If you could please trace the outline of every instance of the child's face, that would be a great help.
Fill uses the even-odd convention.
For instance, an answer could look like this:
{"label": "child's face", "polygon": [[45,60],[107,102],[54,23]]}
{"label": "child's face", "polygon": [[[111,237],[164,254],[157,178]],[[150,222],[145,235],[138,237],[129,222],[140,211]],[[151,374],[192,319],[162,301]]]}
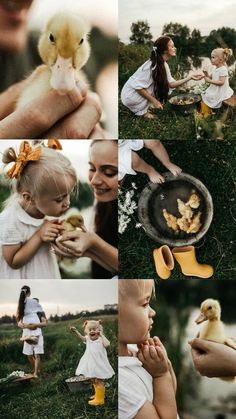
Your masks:
{"label": "child's face", "polygon": [[118,148],[116,144],[112,141],[97,141],[91,146],[90,150],[89,173],[89,180],[93,189],[95,198],[99,202],[109,202],[113,200],[117,199],[118,191]]}
{"label": "child's face", "polygon": [[119,340],[121,344],[139,344],[149,338],[155,312],[150,306],[149,303],[152,295],[153,287],[153,280],[136,280],[144,282],[143,287],[139,288],[134,282],[132,285],[132,280],[124,280],[126,281],[130,281],[130,284],[125,295],[123,295],[119,302]]}
{"label": "child's face", "polygon": [[220,65],[221,63],[222,65],[223,59],[223,58],[221,54],[215,50],[213,50],[211,54],[211,63],[216,66]]}
{"label": "child's face", "polygon": [[170,57],[172,56],[176,56],[176,48],[173,41],[171,39],[168,43],[167,48],[167,52]]}
{"label": "child's face", "polygon": [[74,179],[71,177],[66,177],[66,178],[62,175],[58,175],[56,179],[56,185],[54,179],[48,179],[47,191],[34,199],[34,203],[37,210],[44,215],[58,217],[62,216],[68,209],[70,205],[70,195],[75,185]]}
{"label": "child's face", "polygon": [[101,326],[99,323],[95,324],[94,323],[90,325],[89,322],[88,323],[85,328],[85,331],[88,336],[89,334],[90,339],[92,340],[96,340],[100,336]]}

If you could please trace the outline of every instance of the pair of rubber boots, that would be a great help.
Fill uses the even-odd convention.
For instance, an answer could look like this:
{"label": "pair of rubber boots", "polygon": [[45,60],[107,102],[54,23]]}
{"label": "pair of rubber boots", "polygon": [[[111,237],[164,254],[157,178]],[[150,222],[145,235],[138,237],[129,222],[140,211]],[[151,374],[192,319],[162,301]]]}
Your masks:
{"label": "pair of rubber boots", "polygon": [[153,254],[156,270],[160,278],[165,279],[169,278],[174,267],[174,257],[179,264],[181,268],[182,273],[187,276],[194,276],[202,278],[209,278],[213,275],[214,271],[212,266],[206,264],[202,264],[198,263],[196,259],[195,250],[194,246],[176,247],[171,250],[166,244],[157,249],[154,249]]}
{"label": "pair of rubber boots", "polygon": [[103,405],[105,402],[105,389],[104,385],[93,384],[93,385],[95,392],[94,396],[91,397],[91,400],[88,401],[89,406],[90,405],[95,405],[93,406],[99,405]]}

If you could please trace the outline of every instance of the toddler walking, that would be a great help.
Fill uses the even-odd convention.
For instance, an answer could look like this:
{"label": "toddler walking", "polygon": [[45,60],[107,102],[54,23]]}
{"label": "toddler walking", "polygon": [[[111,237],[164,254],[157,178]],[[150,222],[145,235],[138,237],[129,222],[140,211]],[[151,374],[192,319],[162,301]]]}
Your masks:
{"label": "toddler walking", "polygon": [[104,404],[105,393],[105,389],[103,381],[105,379],[111,378],[115,373],[108,360],[106,349],[110,344],[109,340],[104,335],[101,320],[87,320],[84,324],[85,337],[73,326],[69,329],[86,344],[86,349],[84,354],[80,360],[76,371],[76,375],[82,375],[92,379],[95,394],[88,403],[91,405],[100,405]]}
{"label": "toddler walking", "polygon": [[12,179],[15,191],[5,203],[5,207],[0,216],[0,262],[1,268],[0,279],[54,279],[61,278],[55,255],[50,252],[50,244],[61,234],[63,227],[58,219],[48,220],[45,216],[60,217],[68,210],[70,202],[69,197],[72,190],[77,182],[76,174],[69,160],[58,151],[41,145],[31,146],[26,140],[20,143],[18,155],[13,148],[8,148],[3,154],[3,163],[8,164],[13,161],[13,165],[5,174]]}
{"label": "toddler walking", "polygon": [[171,363],[168,358],[165,348],[157,337],[150,338],[150,332],[152,327],[155,311],[149,306],[154,286],[153,280],[131,280],[121,279],[118,284],[119,290],[119,391],[119,419],[130,419],[138,417],[140,419],[155,419],[159,418],[166,419],[174,419],[178,418],[175,398],[176,386],[176,378]]}
{"label": "toddler walking", "polygon": [[156,183],[161,183],[165,182],[164,177],[153,167],[145,162],[136,152],[144,147],[152,151],[153,155],[158,158],[161,162],[170,172],[176,176],[180,175],[182,169],[177,166],[170,161],[168,154],[166,150],[161,141],[157,140],[119,140],[119,168],[118,179],[121,181],[126,174],[131,174],[136,175],[136,171],[147,174],[151,182]]}
{"label": "toddler walking", "polygon": [[215,48],[211,53],[211,62],[215,67],[210,76],[207,71],[203,71],[205,75],[205,81],[211,84],[203,94],[202,92],[201,112],[205,118],[212,113],[212,109],[217,109],[221,107],[223,101],[230,98],[234,94],[233,90],[229,87],[229,81],[228,70],[226,64],[227,61],[232,54],[231,50],[227,48]]}

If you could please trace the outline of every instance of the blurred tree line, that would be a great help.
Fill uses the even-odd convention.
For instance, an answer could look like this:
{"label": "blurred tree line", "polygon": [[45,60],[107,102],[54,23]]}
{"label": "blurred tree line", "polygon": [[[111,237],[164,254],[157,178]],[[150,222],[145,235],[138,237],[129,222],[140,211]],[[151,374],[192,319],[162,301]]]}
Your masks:
{"label": "blurred tree line", "polygon": [[[162,35],[167,34],[172,38],[177,48],[177,55],[169,62],[171,70],[174,77],[182,77],[190,70],[193,65],[196,68],[201,66],[201,57],[210,57],[211,52],[214,48],[221,47],[227,47],[232,49],[233,55],[228,64],[234,63],[236,52],[236,30],[232,28],[224,27],[212,31],[206,36],[202,36],[200,30],[195,28],[191,31],[187,25],[183,25],[179,23],[171,22],[163,26]],[[119,86],[122,87],[125,82],[137,69],[141,65],[150,57],[151,47],[154,41],[148,22],[140,20],[131,24],[131,29],[130,44],[119,43]]]}

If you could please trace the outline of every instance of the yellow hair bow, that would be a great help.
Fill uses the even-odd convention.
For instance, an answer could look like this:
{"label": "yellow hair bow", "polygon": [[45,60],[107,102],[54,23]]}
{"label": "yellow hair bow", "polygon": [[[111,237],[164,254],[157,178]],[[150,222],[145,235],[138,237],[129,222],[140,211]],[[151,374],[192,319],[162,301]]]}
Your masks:
{"label": "yellow hair bow", "polygon": [[47,145],[48,148],[51,148],[57,150],[62,150],[62,146],[59,140],[55,139],[49,139]]}
{"label": "yellow hair bow", "polygon": [[27,163],[31,161],[35,161],[39,160],[41,153],[41,146],[38,146],[33,149],[31,147],[28,141],[23,141],[20,145],[19,150],[19,154],[14,164],[11,168],[11,169],[7,171],[6,175],[11,178],[18,178],[21,174],[24,168],[27,164]]}

